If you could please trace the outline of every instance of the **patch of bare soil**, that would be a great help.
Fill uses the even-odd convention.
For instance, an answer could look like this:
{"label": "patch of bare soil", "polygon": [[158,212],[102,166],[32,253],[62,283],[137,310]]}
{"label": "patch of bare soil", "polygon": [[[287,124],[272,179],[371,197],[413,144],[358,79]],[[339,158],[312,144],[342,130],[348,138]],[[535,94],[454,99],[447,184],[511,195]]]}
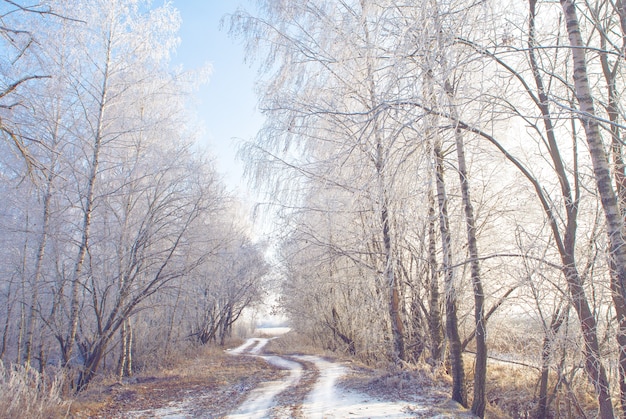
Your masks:
{"label": "patch of bare soil", "polygon": [[153,417],[153,410],[166,409],[185,400],[193,400],[186,412],[192,417],[223,417],[242,402],[248,392],[261,382],[280,379],[286,372],[268,364],[260,358],[242,356],[231,356],[219,350],[200,355],[168,370],[151,375],[140,375],[120,383],[97,387],[82,394],[72,406],[71,418],[146,418]]}

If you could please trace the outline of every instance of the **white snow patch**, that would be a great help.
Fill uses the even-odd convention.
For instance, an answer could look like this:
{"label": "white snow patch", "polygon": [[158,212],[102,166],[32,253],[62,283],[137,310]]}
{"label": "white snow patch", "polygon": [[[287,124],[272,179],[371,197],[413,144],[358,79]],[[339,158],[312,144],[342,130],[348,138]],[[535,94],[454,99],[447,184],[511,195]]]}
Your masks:
{"label": "white snow patch", "polygon": [[[437,414],[426,407],[433,404],[425,398],[423,403],[404,401],[389,401],[381,400],[360,392],[343,388],[336,386],[337,380],[348,372],[348,368],[339,363],[331,362],[316,356],[294,356],[295,359],[313,363],[318,370],[320,375],[312,390],[305,399],[302,406],[303,416],[308,419],[355,418],[385,418],[398,419],[427,414]],[[238,409],[228,417],[232,419],[253,418],[264,418],[277,415],[275,397],[288,388],[297,384],[302,375],[302,364],[277,356],[261,355],[261,351],[272,338],[251,338],[246,343],[228,352],[235,354],[245,353],[265,359],[267,362],[290,371],[289,375],[285,380],[267,382],[263,383],[251,392]],[[458,417],[444,415],[436,417]],[[283,417],[282,413],[278,416]]]}
{"label": "white snow patch", "polygon": [[270,339],[271,338],[249,338],[248,340],[238,347],[231,349],[226,350],[227,353],[234,355],[239,355],[244,353],[253,355],[257,355],[261,353],[262,349],[266,346]]}
{"label": "white snow patch", "polygon": [[[289,376],[282,380],[278,381],[272,381],[263,383],[252,391],[239,408],[232,414],[227,417],[233,419],[240,418],[262,418],[269,417],[271,408],[275,406],[274,398],[289,387],[297,384],[302,375],[302,365],[296,362],[285,359],[278,356],[259,356],[269,363],[279,367],[290,370]],[[264,343],[259,343],[254,349],[260,351],[267,342],[266,338]],[[264,339],[256,339],[260,342]]]}
{"label": "white snow patch", "polygon": [[237,355],[242,353],[254,344],[257,343],[257,339],[248,339],[248,340],[238,347],[231,349],[227,349],[226,352],[228,353]]}
{"label": "white snow patch", "polygon": [[347,369],[340,364],[328,361],[315,356],[298,356],[297,359],[314,363],[319,372],[320,376],[313,389],[303,403],[303,417],[315,419],[357,417],[368,418],[402,418],[411,417],[416,411],[416,406],[409,406],[409,402],[389,402],[376,399],[362,393],[336,387],[336,381],[346,373]]}
{"label": "white snow patch", "polygon": [[266,338],[256,338],[257,345],[249,351],[249,353],[255,355],[260,354],[260,353],[270,340]]}
{"label": "white snow patch", "polygon": [[189,401],[184,401],[178,403],[172,402],[169,406],[157,409],[134,411],[125,412],[123,417],[133,419],[145,418],[148,417],[157,419],[186,419],[192,416],[187,407]]}

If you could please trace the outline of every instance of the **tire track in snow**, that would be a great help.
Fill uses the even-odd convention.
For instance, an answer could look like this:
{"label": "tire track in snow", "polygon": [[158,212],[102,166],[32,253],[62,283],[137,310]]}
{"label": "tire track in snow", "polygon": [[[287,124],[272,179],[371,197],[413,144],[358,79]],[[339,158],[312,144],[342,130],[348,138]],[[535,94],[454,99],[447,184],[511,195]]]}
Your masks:
{"label": "tire track in snow", "polygon": [[289,370],[289,375],[285,378],[281,380],[271,381],[263,383],[252,391],[237,410],[227,417],[232,419],[245,418],[262,418],[269,417],[271,413],[271,409],[275,406],[275,398],[279,394],[298,383],[302,375],[302,364],[274,355],[259,355],[270,339],[265,338],[252,338],[247,340],[244,344],[228,352],[235,355],[241,355],[248,354],[262,358],[272,365]]}
{"label": "tire track in snow", "polygon": [[[382,400],[363,393],[338,386],[337,381],[349,372],[349,368],[339,363],[328,361],[318,356],[306,355],[290,355],[288,359],[273,355],[262,355],[262,350],[270,339],[264,338],[251,338],[239,347],[227,352],[236,355],[249,355],[263,358],[270,364],[289,370],[289,376],[282,380],[265,382],[252,391],[236,411],[228,417],[232,419],[251,418],[288,417],[290,415],[279,413],[281,408],[276,401],[278,395],[297,386],[303,375],[303,365],[289,359],[296,359],[308,364],[313,364],[319,372],[319,376],[303,401],[301,407],[302,418],[310,419],[352,418],[393,419],[416,417],[425,417],[421,414],[429,410],[421,403],[397,400],[393,401]],[[439,416],[435,417],[466,417],[464,416]]]}
{"label": "tire track in snow", "polygon": [[304,361],[313,363],[319,371],[320,375],[312,390],[304,401],[302,408],[303,416],[308,419],[350,418],[392,418],[397,419],[402,418],[415,417],[412,410],[418,406],[409,407],[409,403],[400,401],[391,402],[377,399],[362,393],[341,388],[336,385],[337,380],[347,373],[348,369],[341,364],[328,361],[316,356],[295,356],[294,358]]}
{"label": "tire track in snow", "polygon": [[320,375],[312,390],[304,401],[302,410],[305,418],[322,418],[329,413],[337,409],[341,403],[337,396],[337,390],[335,387],[336,380],[346,374],[346,368],[339,364],[329,362],[321,358],[314,356],[297,356],[296,359],[313,363],[319,371]]}

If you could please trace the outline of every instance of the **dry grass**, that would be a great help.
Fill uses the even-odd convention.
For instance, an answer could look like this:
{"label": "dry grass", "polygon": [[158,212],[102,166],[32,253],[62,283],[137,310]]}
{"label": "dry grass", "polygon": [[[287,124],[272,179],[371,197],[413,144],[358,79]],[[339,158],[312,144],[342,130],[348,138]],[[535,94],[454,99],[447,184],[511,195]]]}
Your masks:
{"label": "dry grass", "polygon": [[[271,352],[284,355],[298,353],[339,358],[350,364],[353,372],[342,380],[342,385],[371,395],[375,397],[408,400],[419,399],[420,394],[428,394],[433,406],[443,406],[443,412],[448,408],[444,404],[450,397],[451,377],[442,369],[433,371],[430,367],[423,365],[405,365],[402,370],[390,370],[390,363],[364,362],[358,358],[325,351],[314,345],[310,340],[295,332],[291,332],[277,339],[271,340],[266,349]],[[488,402],[486,417],[491,418],[533,418],[537,407],[537,398],[539,371],[532,367],[489,360],[486,397]],[[593,390],[589,385],[583,372],[579,372],[568,388],[563,387],[557,395],[550,407],[553,414],[572,418],[585,416],[595,417],[597,404],[593,396]],[[496,352],[507,353],[521,353],[522,341],[536,346],[535,340],[519,339],[500,339]],[[472,386],[474,357],[468,354],[464,359],[470,404],[473,390]],[[554,376],[549,387],[554,387]],[[429,412],[435,414],[436,409]]]}
{"label": "dry grass", "polygon": [[[489,363],[487,373],[487,380],[486,397],[491,410],[491,417],[506,417],[521,418],[532,417],[533,410],[536,408],[536,400],[534,400],[534,392],[536,388],[537,381],[535,377],[537,371],[521,367]],[[467,375],[468,379],[470,398],[472,393],[471,383],[472,384],[473,371],[468,371]],[[473,366],[473,359],[466,361],[466,365]]]}
{"label": "dry grass", "polygon": [[347,387],[384,399],[411,400],[418,398],[423,394],[429,394],[431,401],[438,403],[443,402],[448,398],[451,381],[449,376],[438,370],[433,371],[430,367],[424,366],[406,365],[404,370],[388,371],[370,368],[363,365],[358,366],[353,364],[351,368],[354,372],[343,379],[342,384]]}
{"label": "dry grass", "polygon": [[43,376],[35,370],[18,365],[7,367],[0,360],[0,419],[9,419],[18,418],[29,419],[66,417],[71,403],[62,400],[61,391],[63,385],[63,378],[59,375]]}
{"label": "dry grass", "polygon": [[[272,353],[282,355],[304,354],[322,356],[331,355],[330,352],[325,351],[312,343],[309,338],[294,331],[290,331],[276,339],[271,339],[263,350],[267,353]],[[337,354],[331,354],[334,356]]]}
{"label": "dry grass", "polygon": [[[493,413],[491,417],[531,418],[535,416],[537,405],[537,398],[539,375],[539,370],[515,365],[509,365],[501,363],[490,363],[488,367],[487,386],[487,398]],[[582,371],[570,386],[562,386],[550,407],[550,411],[558,417],[572,418],[583,417],[594,417],[597,412],[597,404],[593,394],[593,390]],[[551,377],[549,388],[553,390],[555,377]],[[471,384],[472,371],[468,371],[468,384]]]}
{"label": "dry grass", "polygon": [[147,368],[136,376],[119,383],[102,380],[80,395],[72,405],[72,418],[119,418],[127,416],[124,412],[158,409],[183,399],[194,398],[198,417],[221,417],[236,407],[248,391],[263,381],[274,379],[284,372],[270,368],[263,360],[251,357],[235,357],[224,353],[223,348],[213,347],[202,347],[188,350],[174,359],[168,360],[166,368]]}

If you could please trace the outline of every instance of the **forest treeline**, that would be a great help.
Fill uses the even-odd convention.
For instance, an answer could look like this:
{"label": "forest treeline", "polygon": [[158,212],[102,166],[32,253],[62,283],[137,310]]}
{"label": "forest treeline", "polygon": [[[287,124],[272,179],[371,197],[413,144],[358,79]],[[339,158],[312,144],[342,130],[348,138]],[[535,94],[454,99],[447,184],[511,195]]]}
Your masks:
{"label": "forest treeline", "polygon": [[[512,359],[531,368],[532,402],[521,415],[550,418],[567,406],[573,416],[616,417],[626,412],[626,175],[624,159],[624,64],[626,60],[626,8],[621,0],[502,1],[478,0],[258,0],[254,12],[239,10],[223,19],[233,36],[242,40],[261,70],[258,88],[266,125],[242,150],[251,180],[268,195],[262,208],[277,225],[277,243],[270,253],[282,279],[279,302],[294,328],[319,345],[372,363],[405,368],[424,365],[451,375],[451,397],[482,418],[489,403],[491,357]],[[170,3],[135,0],[53,0],[37,3],[0,0],[0,114],[0,241],[0,360],[50,376],[61,372],[70,390],[83,391],[100,371],[123,377],[166,356],[188,342],[224,342],[245,308],[262,300],[269,270],[266,247],[252,240],[237,200],[227,193],[210,160],[195,144],[197,130],[186,106],[196,87],[207,79],[207,69],[189,72],[172,68],[169,58],[176,48],[180,15]]]}
{"label": "forest treeline", "polygon": [[208,69],[189,71],[173,68],[170,58],[178,43],[179,12],[168,1],[159,5],[137,0],[97,0],[28,2],[4,0],[0,2],[0,128],[3,140],[0,144],[0,358],[5,367],[22,366],[50,377],[63,374],[67,390],[83,391],[99,372],[127,377],[133,370],[155,366],[190,342],[223,344],[244,309],[261,301],[268,266],[264,259],[265,246],[253,241],[241,205],[226,190],[209,157],[195,144],[199,131],[188,108],[195,88],[208,79]]}
{"label": "forest treeline", "polygon": [[[258,0],[255,12],[238,11],[224,20],[233,35],[244,42],[262,72],[259,79],[260,105],[267,119],[263,129],[244,148],[252,180],[267,191],[267,207],[281,225],[281,242],[277,255],[284,277],[280,301],[295,329],[308,334],[315,343],[372,362],[390,362],[401,368],[417,363],[446,368],[452,377],[452,398],[482,417],[485,413],[489,354],[531,366],[533,402],[518,417],[552,417],[568,403],[570,415],[609,418],[626,413],[626,281],[624,130],[624,72],[626,40],[626,8],[621,0],[566,0],[556,1],[386,0]],[[587,393],[596,399],[589,412]]]}

